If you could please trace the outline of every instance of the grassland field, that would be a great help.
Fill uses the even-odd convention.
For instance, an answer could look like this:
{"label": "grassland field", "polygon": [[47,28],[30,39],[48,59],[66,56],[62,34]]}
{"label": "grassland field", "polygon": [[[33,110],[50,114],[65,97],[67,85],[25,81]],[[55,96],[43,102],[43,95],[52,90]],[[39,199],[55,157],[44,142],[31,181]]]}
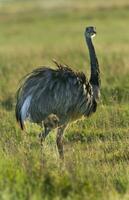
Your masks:
{"label": "grassland field", "polygon": [[[102,0],[86,1],[82,0],[76,1],[71,0],[68,2],[61,0],[56,1],[52,0],[48,1],[8,1],[0,1],[0,200],[64,200],[129,200],[129,2],[125,0],[117,2],[115,0],[103,1]],[[76,70],[82,70],[89,78],[90,72],[90,68],[88,51],[84,39],[84,30],[87,25],[94,25],[97,29],[97,35],[94,39],[94,43],[99,61],[101,72],[101,99],[97,111],[92,117],[70,125],[65,134],[64,138],[65,158],[64,162],[59,161],[55,140],[55,130],[50,134],[45,141],[43,154],[41,154],[40,143],[38,138],[38,134],[41,130],[37,125],[27,123],[25,132],[21,131],[15,119],[15,93],[19,86],[19,82],[23,76],[37,67],[45,65],[55,67],[51,60],[54,58],[63,63],[66,63]]]}

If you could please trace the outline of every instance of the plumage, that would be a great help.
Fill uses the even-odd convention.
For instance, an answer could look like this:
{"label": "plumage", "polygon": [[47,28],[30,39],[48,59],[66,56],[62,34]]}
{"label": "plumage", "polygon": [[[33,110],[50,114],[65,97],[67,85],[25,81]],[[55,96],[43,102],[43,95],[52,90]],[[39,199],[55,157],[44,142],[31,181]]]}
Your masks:
{"label": "plumage", "polygon": [[[52,113],[56,115],[60,118],[60,124],[62,124],[66,121],[72,121],[72,115],[77,117],[81,115],[89,115],[94,111],[91,108],[87,113],[87,109],[91,102],[92,105],[93,98],[91,92],[91,86],[88,82],[84,74],[82,73],[78,73],[73,71],[69,68],[59,64],[59,68],[54,70],[49,68],[42,68],[34,70],[32,73],[26,76],[25,81],[18,92],[17,97],[17,103],[16,110],[18,110],[18,116],[22,115],[18,120],[23,128],[24,121],[29,117],[34,123],[39,123]],[[26,111],[25,115],[23,112],[24,108]],[[88,101],[85,100],[88,99]]]}
{"label": "plumage", "polygon": [[72,70],[69,66],[61,64],[54,60],[55,65],[56,64],[57,68],[53,69],[49,67],[44,67],[38,68],[33,71],[25,77],[17,93],[16,116],[17,121],[19,122],[22,129],[24,129],[24,122],[28,119],[35,123],[42,124],[44,121],[44,125],[45,131],[41,135],[42,139],[46,137],[49,132],[54,128],[58,127],[57,138],[57,144],[59,151],[61,157],[63,154],[63,145],[59,145],[61,144],[63,132],[68,123],[78,119],[82,116],[89,116],[96,111],[97,105],[97,101],[99,90],[100,84],[99,67],[98,62],[93,45],[91,39],[93,33],[95,33],[94,27],[88,27],[85,32],[86,36],[86,39],[89,50],[91,62],[91,77],[89,82],[88,80],[83,72],[76,72]]}

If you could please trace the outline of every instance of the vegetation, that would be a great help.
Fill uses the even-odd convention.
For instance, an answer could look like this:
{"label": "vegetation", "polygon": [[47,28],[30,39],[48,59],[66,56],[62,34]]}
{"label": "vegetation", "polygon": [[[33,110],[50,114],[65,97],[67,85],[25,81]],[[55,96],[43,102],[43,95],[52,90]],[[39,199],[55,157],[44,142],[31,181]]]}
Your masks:
{"label": "vegetation", "polygon": [[[129,93],[129,44],[129,29],[128,25],[129,17],[129,4],[127,0],[116,2],[112,0],[105,2],[98,0],[85,2],[84,0],[78,1],[69,0],[69,4],[62,0],[56,1],[53,0],[34,3],[34,1],[10,1],[1,3],[0,12],[0,199],[3,200],[47,200],[52,199],[57,200],[61,199],[107,200],[129,200]],[[96,112],[92,117],[73,124],[67,129],[64,139],[65,147],[65,162],[59,160],[55,142],[55,132],[51,133],[48,137],[41,152],[38,136],[40,129],[37,125],[26,123],[26,132],[22,132],[16,122],[14,113],[15,107],[15,93],[22,77],[33,69],[39,66],[45,65],[54,67],[54,64],[50,61],[54,58],[73,67],[75,70],[82,70],[87,73],[87,77],[89,77],[89,58],[88,51],[85,45],[83,34],[86,25],[96,25],[98,33],[94,41],[101,69],[102,86],[101,89],[101,101]]]}

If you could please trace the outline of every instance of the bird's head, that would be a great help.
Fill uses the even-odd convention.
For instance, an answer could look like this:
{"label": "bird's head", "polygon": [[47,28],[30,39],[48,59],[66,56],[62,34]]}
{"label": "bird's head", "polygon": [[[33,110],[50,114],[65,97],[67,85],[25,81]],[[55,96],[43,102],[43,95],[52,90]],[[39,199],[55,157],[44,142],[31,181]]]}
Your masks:
{"label": "bird's head", "polygon": [[89,38],[91,38],[95,36],[96,34],[96,28],[92,26],[88,26],[90,27],[86,27],[85,32],[85,36]]}

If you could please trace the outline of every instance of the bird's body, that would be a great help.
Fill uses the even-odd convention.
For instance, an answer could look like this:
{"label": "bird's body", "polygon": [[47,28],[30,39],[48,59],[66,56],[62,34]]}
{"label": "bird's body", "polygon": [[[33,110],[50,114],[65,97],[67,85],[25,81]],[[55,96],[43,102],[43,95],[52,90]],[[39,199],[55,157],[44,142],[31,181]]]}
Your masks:
{"label": "bird's body", "polygon": [[[94,54],[93,64],[91,59],[91,77],[89,82],[84,73],[80,72],[74,72],[70,67],[59,64],[54,60],[58,68],[54,69],[47,67],[38,68],[31,73],[25,77],[25,79],[23,83],[19,89],[17,94],[16,115],[17,120],[20,124],[22,129],[24,128],[24,123],[27,118],[34,123],[43,124],[44,122],[45,132],[40,136],[46,137],[49,132],[54,128],[58,128],[57,141],[57,145],[61,156],[63,153],[62,146],[61,144],[63,132],[68,123],[76,120],[83,116],[89,116],[96,111],[97,105],[97,99],[99,95],[99,71],[97,59]],[[91,40],[87,39],[87,43],[89,48],[90,56],[92,58],[92,53],[95,53],[94,49],[92,46]]]}
{"label": "bird's body", "polygon": [[17,113],[16,115],[19,122],[22,128],[24,127],[24,122],[27,118],[31,121],[35,123],[40,123],[46,119],[49,115],[54,114],[60,119],[58,124],[62,125],[75,120],[79,118],[84,115],[85,116],[89,116],[93,112],[95,112],[97,104],[93,97],[92,87],[87,80],[83,73],[78,73],[73,71],[69,68],[57,63],[58,69],[53,69],[44,67],[36,69],[30,74],[26,78],[26,80],[21,87],[18,92],[17,101],[18,103],[16,109]]}

